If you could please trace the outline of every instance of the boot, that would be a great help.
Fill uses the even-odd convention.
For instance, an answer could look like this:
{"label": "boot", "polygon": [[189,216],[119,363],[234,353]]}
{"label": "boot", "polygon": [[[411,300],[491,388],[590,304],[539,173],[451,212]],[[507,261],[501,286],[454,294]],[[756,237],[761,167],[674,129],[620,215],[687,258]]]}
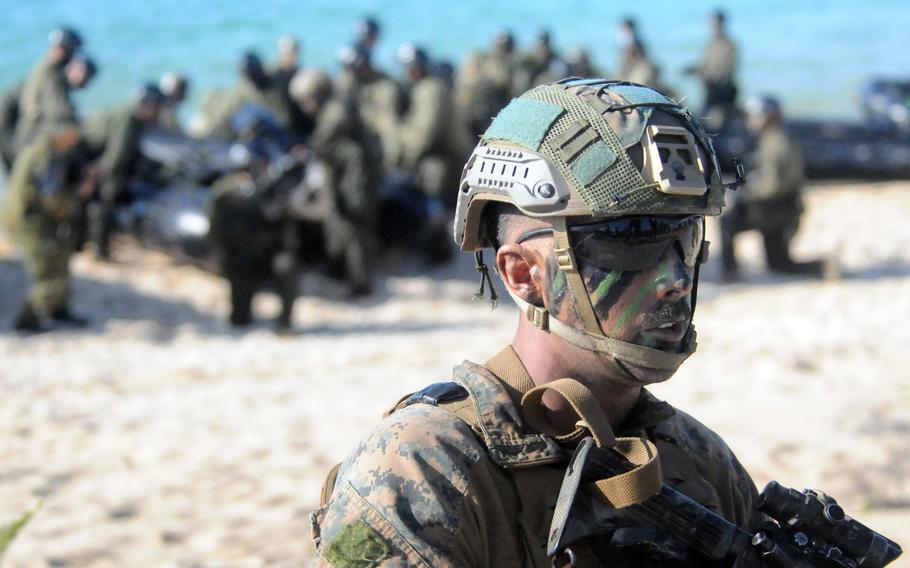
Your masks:
{"label": "boot", "polygon": [[72,327],[84,327],[88,325],[88,321],[85,317],[78,316],[72,313],[67,306],[63,306],[54,310],[51,314],[51,319],[56,322],[62,323]]}
{"label": "boot", "polygon": [[13,329],[18,332],[26,333],[30,334],[35,333],[42,333],[50,330],[44,325],[38,315],[28,303],[23,308],[13,325]]}

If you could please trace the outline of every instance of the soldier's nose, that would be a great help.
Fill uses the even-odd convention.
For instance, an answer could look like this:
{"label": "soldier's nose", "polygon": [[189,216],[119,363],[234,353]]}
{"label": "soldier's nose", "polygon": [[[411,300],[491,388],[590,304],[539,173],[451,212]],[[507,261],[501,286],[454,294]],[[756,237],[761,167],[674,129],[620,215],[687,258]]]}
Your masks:
{"label": "soldier's nose", "polygon": [[664,254],[658,267],[656,278],[656,292],[658,299],[665,300],[683,298],[692,292],[694,269],[685,264],[676,246],[670,246]]}

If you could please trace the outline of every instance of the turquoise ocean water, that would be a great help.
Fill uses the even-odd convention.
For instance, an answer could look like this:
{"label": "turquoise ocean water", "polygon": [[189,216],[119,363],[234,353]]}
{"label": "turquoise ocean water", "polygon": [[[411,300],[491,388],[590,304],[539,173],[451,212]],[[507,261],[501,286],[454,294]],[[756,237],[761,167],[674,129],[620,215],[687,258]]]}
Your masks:
{"label": "turquoise ocean water", "polygon": [[806,0],[733,0],[725,2],[677,0],[521,2],[465,0],[455,1],[251,0],[228,2],[204,2],[196,0],[1,0],[4,26],[0,36],[0,88],[18,81],[45,49],[47,32],[58,23],[72,24],[82,30],[88,50],[101,65],[101,75],[77,100],[86,111],[123,101],[134,84],[172,70],[187,72],[194,79],[192,101],[198,100],[204,91],[231,84],[235,60],[241,49],[257,48],[266,60],[274,57],[276,36],[291,32],[303,41],[303,64],[333,67],[337,48],[351,39],[353,21],[362,14],[374,14],[384,26],[376,57],[378,65],[395,74],[394,55],[399,44],[409,40],[425,44],[431,55],[457,62],[468,51],[486,46],[496,30],[506,26],[514,31],[521,47],[530,43],[538,29],[550,29],[558,49],[587,46],[601,70],[617,67],[616,22],[625,15],[635,16],[652,57],[659,63],[665,82],[699,106],[701,98],[696,82],[682,76],[682,68],[697,61],[708,34],[706,13],[718,5],[728,10],[730,34],[739,42],[741,53],[740,83],[743,93],[771,92],[781,97],[793,115],[858,117],[858,88],[868,79],[881,76],[910,79],[910,53],[905,42],[910,30],[910,0],[840,1]]}

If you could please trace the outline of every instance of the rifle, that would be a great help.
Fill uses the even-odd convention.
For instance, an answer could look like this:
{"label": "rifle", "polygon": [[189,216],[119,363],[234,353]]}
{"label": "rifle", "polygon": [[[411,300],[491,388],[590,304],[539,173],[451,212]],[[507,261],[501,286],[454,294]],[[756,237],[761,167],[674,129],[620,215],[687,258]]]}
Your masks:
{"label": "rifle", "polygon": [[[657,494],[640,503],[618,510],[640,524],[661,530],[687,550],[694,550],[722,566],[792,568],[881,568],[895,560],[902,552],[899,545],[848,516],[833,498],[819,491],[807,490],[800,492],[771,481],[761,493],[755,508],[769,518],[755,534],[744,530],[665,484]],[[575,555],[572,546],[591,534],[590,525],[573,524],[573,506],[580,485],[628,472],[633,465],[612,449],[596,447],[590,436],[579,444],[566,472],[551,525],[547,551],[555,566],[574,565]]]}

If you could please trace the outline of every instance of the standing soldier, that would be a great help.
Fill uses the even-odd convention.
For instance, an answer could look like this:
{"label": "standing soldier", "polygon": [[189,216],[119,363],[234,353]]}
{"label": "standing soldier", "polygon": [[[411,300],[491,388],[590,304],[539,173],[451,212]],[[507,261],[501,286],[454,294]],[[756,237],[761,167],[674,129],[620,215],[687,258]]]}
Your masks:
{"label": "standing soldier", "polygon": [[70,86],[66,78],[65,68],[82,42],[80,35],[73,29],[65,27],[53,29],[49,36],[50,47],[47,54],[32,70],[28,75],[23,86],[19,101],[20,116],[16,132],[17,147],[23,148],[36,138],[38,134],[54,130],[60,126],[76,124],[78,120],[75,107],[70,97]]}
{"label": "standing soldier", "polygon": [[661,88],[659,76],[659,70],[655,64],[647,57],[642,43],[636,40],[626,49],[622,66],[617,77],[618,79],[656,88]]}
{"label": "standing soldier", "polygon": [[735,77],[738,59],[736,46],[726,33],[726,17],[723,11],[717,10],[709,16],[712,36],[706,47],[700,65],[687,70],[698,76],[702,83],[705,93],[705,100],[702,112],[712,129],[720,129],[735,110],[735,104],[738,91]]}
{"label": "standing soldier", "polygon": [[[15,85],[0,95],[0,159],[9,174],[12,169],[12,165],[16,155],[16,132],[20,117],[20,101],[24,85],[24,81]],[[78,90],[84,88],[93,78],[97,72],[97,68],[92,59],[83,54],[77,54],[66,64],[64,73],[69,90]]]}
{"label": "standing soldier", "polygon": [[821,276],[832,267],[824,261],[794,262],[789,255],[789,245],[797,231],[804,206],[800,194],[804,181],[804,165],[799,145],[783,130],[781,109],[777,100],[767,95],[749,101],[747,106],[749,130],[758,137],[758,147],[752,157],[746,184],[735,196],[736,200],[721,220],[723,269],[725,278],[732,281],[739,277],[734,242],[736,233],[756,228],[762,235],[768,269],[779,272]]}
{"label": "standing soldier", "polygon": [[82,174],[87,161],[79,129],[72,125],[53,132],[42,134],[24,150],[16,161],[9,183],[2,211],[4,223],[21,251],[31,283],[26,302],[13,325],[16,330],[31,333],[47,331],[48,320],[78,326],[85,325],[85,320],[74,315],[69,308],[69,259],[75,249],[81,208],[80,201],[88,198],[93,189],[92,180]]}
{"label": "standing soldier", "polygon": [[354,47],[366,53],[370,59],[377,44],[381,33],[381,29],[380,25],[376,19],[372,17],[364,17],[355,22],[354,28],[355,40]]}
{"label": "standing soldier", "polygon": [[484,130],[493,116],[508,103],[514,90],[514,81],[516,70],[515,42],[513,34],[507,30],[502,30],[494,36],[494,41],[488,52],[477,52],[468,55],[459,69],[456,84],[456,99],[460,120],[465,130],[473,137],[479,136]]}
{"label": "standing soldier", "polygon": [[417,186],[428,196],[439,200],[447,206],[454,206],[453,178],[456,174],[461,153],[461,145],[464,140],[453,116],[454,106],[450,90],[442,79],[430,74],[430,61],[424,50],[411,44],[403,44],[400,49],[398,55],[410,88],[408,112],[401,119],[398,134],[398,146],[400,150],[399,166],[414,175]]}
{"label": "standing soldier", "polygon": [[[541,83],[540,79],[550,70],[551,64],[558,58],[552,47],[550,33],[545,30],[539,33],[536,41],[526,53],[520,58],[513,82],[512,91],[515,95],[519,95],[532,86]],[[558,77],[553,80],[564,78]]]}
{"label": "standing soldier", "polygon": [[179,116],[179,107],[185,100],[187,96],[189,87],[189,82],[186,76],[178,73],[171,72],[164,75],[159,82],[159,90],[163,93],[164,99],[159,112],[158,127],[168,132],[178,134],[183,132]]}
{"label": "standing soldier", "polygon": [[164,96],[155,84],[144,84],[136,89],[131,103],[121,108],[96,113],[86,121],[85,130],[86,141],[94,155],[98,156],[97,171],[100,178],[100,189],[97,201],[90,206],[89,223],[89,233],[96,246],[96,253],[100,259],[110,259],[110,239],[114,221],[114,207],[127,198],[127,189],[139,156],[139,141],[144,130],[157,124],[160,108],[164,101]]}
{"label": "standing soldier", "polygon": [[621,78],[629,75],[629,69],[634,63],[634,51],[637,43],[640,51],[644,51],[643,43],[638,33],[636,21],[630,17],[626,17],[619,22],[616,34],[617,45],[620,51],[620,57],[616,71],[616,77]]}
{"label": "standing soldier", "polygon": [[371,135],[361,121],[356,102],[349,96],[332,98],[332,80],[322,70],[309,69],[300,71],[292,81],[291,91],[304,114],[314,121],[315,129],[309,140],[308,144],[326,169],[330,203],[323,223],[326,251],[330,260],[343,264],[351,289],[351,296],[367,295],[372,289],[371,274],[372,255],[371,245],[376,239],[376,211],[378,203],[378,185],[381,180],[382,163],[375,144],[369,142]]}
{"label": "standing soldier", "polygon": [[258,55],[252,52],[246,52],[240,58],[238,64],[239,76],[238,81],[217,103],[211,113],[211,117],[202,130],[203,135],[227,141],[234,140],[237,135],[234,126],[234,120],[239,111],[249,105],[260,107],[272,113],[279,125],[287,128],[289,124],[289,111],[287,99],[281,95],[280,90],[273,89],[273,82]]}
{"label": "standing soldier", "polygon": [[339,60],[342,65],[342,70],[336,78],[333,89],[338,98],[346,100],[350,97],[355,103],[363,124],[372,135],[369,140],[377,146],[373,151],[382,157],[385,174],[398,164],[400,150],[397,134],[399,119],[404,106],[404,94],[398,82],[392,79],[383,72],[374,68],[368,51],[358,47],[344,47],[338,52]]}
{"label": "standing soldier", "polygon": [[247,326],[253,322],[252,304],[255,293],[271,280],[276,283],[281,301],[281,312],[275,323],[277,334],[288,334],[292,332],[292,314],[297,295],[299,237],[294,219],[290,218],[282,196],[274,192],[284,181],[285,171],[282,167],[271,168],[267,158],[250,151],[246,146],[235,144],[231,150],[233,162],[237,167],[236,171],[219,179],[211,188],[209,207],[209,238],[214,249],[223,275],[230,285],[231,311],[229,321],[235,327]]}
{"label": "standing soldier", "polygon": [[[692,417],[655,398],[645,387],[668,379],[697,348],[692,320],[699,264],[707,260],[703,217],[721,213],[724,189],[710,140],[685,109],[651,88],[591,79],[539,86],[517,98],[498,114],[467,162],[459,187],[453,235],[461,250],[474,252],[482,278],[490,279],[482,251],[492,248],[503,286],[520,308],[513,342],[482,365],[467,361],[455,368],[452,382],[437,383],[402,399],[329,477],[322,493],[323,505],[311,516],[319,566],[712,566],[709,558],[674,541],[669,534],[619,508],[643,501],[666,483],[731,522],[749,527],[758,491],[724,440]],[[617,478],[602,472],[582,489],[569,463],[574,452],[595,444],[603,451],[636,449],[651,465]],[[548,558],[551,533],[560,539]],[[560,537],[551,527],[569,527]],[[580,468],[594,476],[597,468]]]}

